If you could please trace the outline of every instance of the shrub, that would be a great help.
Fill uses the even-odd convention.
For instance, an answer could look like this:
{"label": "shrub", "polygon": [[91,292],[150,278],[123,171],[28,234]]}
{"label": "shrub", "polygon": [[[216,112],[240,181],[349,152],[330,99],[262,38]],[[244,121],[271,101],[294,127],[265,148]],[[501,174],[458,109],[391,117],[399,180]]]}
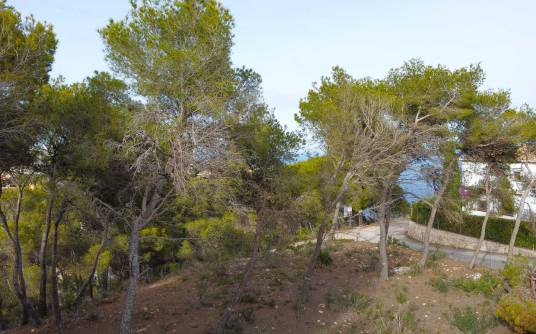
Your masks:
{"label": "shrub", "polygon": [[442,293],[447,293],[449,290],[449,284],[448,280],[444,277],[435,277],[437,278],[432,278],[429,283],[434,289]]}
{"label": "shrub", "polygon": [[[477,216],[463,215],[463,223],[452,222],[445,218],[439,211],[435,218],[434,227],[441,230],[452,232],[468,236],[478,238],[480,235],[483,218]],[[486,230],[486,240],[492,241],[504,244],[509,244],[511,235],[515,221],[494,217],[489,217]],[[516,246],[532,249],[536,247],[536,237],[532,232],[528,222],[522,222],[516,240]],[[411,219],[415,222],[422,225],[427,224],[428,218],[430,214],[430,208],[422,202],[415,202],[413,206]]]}
{"label": "shrub", "polygon": [[248,255],[250,251],[252,243],[252,233],[241,227],[237,215],[232,213],[228,213],[219,218],[214,217],[201,219],[190,222],[186,224],[186,229],[190,235],[199,239],[197,244],[200,257],[217,259]]}
{"label": "shrub", "polygon": [[507,263],[501,272],[501,274],[508,282],[512,288],[516,288],[522,285],[525,280],[526,280],[525,269],[528,264],[528,259],[524,258],[516,258],[515,260]]}
{"label": "shrub", "polygon": [[248,307],[239,312],[240,317],[243,318],[246,323],[253,323],[255,319],[254,309],[250,307]]}
{"label": "shrub", "polygon": [[178,255],[180,259],[185,260],[189,260],[193,258],[194,253],[191,245],[189,241],[187,240],[183,240],[180,247]]}
{"label": "shrub", "polygon": [[378,304],[371,308],[367,312],[367,320],[371,322],[365,324],[364,332],[368,333],[371,328],[373,333],[386,334],[393,334],[416,333],[420,332],[417,327],[416,315],[414,311],[411,307],[404,309],[400,307],[397,311],[384,311],[382,304]]}
{"label": "shrub", "polygon": [[458,278],[453,280],[452,285],[457,288],[461,289],[466,292],[475,293],[481,293],[488,297],[491,297],[497,294],[500,290],[501,286],[501,282],[500,278],[488,273],[484,273],[479,279],[467,278]]}
{"label": "shrub", "polygon": [[340,311],[342,311],[351,309],[357,311],[361,311],[366,308],[367,308],[371,301],[372,300],[368,297],[359,293],[349,289],[345,289],[340,295],[334,296],[330,293],[326,294],[326,303],[328,308]]}
{"label": "shrub", "polygon": [[403,304],[407,302],[408,298],[407,299],[407,295],[404,291],[400,290],[397,290],[396,293],[396,299],[399,304]]}
{"label": "shrub", "polygon": [[328,266],[332,264],[333,260],[330,254],[329,250],[325,249],[324,249],[319,252],[318,262],[319,264],[324,266]]}
{"label": "shrub", "polygon": [[527,298],[522,298],[517,295],[509,294],[503,297],[499,302],[496,311],[496,315],[508,323],[518,333],[536,333],[536,302]]}
{"label": "shrub", "polygon": [[295,240],[297,241],[301,241],[311,239],[313,236],[313,231],[310,230],[310,229],[303,227],[299,227],[296,231]]}
{"label": "shrub", "polygon": [[497,321],[495,317],[491,315],[481,315],[473,309],[467,306],[464,311],[457,308],[454,309],[452,317],[450,321],[451,325],[457,328],[462,332],[468,334],[481,334],[487,333],[488,330],[496,325]]}

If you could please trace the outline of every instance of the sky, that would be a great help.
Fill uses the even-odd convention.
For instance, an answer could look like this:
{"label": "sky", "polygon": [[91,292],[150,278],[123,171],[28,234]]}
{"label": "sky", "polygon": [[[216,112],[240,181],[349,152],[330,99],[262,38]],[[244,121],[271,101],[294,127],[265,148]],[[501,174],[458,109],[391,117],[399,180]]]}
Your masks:
{"label": "sky", "polygon": [[[480,62],[486,73],[485,89],[507,89],[511,91],[514,107],[526,103],[536,107],[535,81],[536,77],[536,25],[534,21],[536,1],[452,0],[447,1],[387,0],[380,1],[350,0],[315,1],[310,0],[222,0],[223,5],[229,8],[235,19],[233,58],[234,66],[245,66],[253,69],[262,75],[265,100],[272,107],[279,120],[291,129],[295,129],[294,115],[298,110],[299,101],[321,76],[329,75],[332,67],[339,64],[356,78],[363,77],[383,78],[390,68],[398,67],[411,58],[421,58],[425,63],[433,65],[442,64],[452,69]],[[107,70],[102,43],[96,29],[105,26],[110,18],[119,19],[126,15],[130,7],[129,0],[7,0],[25,15],[33,14],[35,18],[52,24],[59,40],[59,44],[53,69],[53,76],[63,75],[68,82],[80,81],[97,70]]]}

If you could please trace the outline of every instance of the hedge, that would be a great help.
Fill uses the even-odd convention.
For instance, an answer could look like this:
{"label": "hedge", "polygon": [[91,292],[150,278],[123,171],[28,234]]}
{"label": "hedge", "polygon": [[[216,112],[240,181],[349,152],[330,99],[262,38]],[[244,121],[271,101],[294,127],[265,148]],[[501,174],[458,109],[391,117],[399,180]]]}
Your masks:
{"label": "hedge", "polygon": [[[452,222],[447,219],[439,212],[436,215],[433,227],[437,229],[473,237],[479,238],[483,221],[483,217],[478,216],[464,215],[463,222]],[[493,241],[504,244],[509,244],[512,231],[515,223],[514,221],[495,217],[490,217],[487,224],[485,240]],[[536,237],[532,231],[528,222],[522,222],[517,237],[516,246],[531,249],[536,248]],[[418,224],[426,225],[431,211],[430,207],[422,202],[415,202],[413,206],[411,219]]]}

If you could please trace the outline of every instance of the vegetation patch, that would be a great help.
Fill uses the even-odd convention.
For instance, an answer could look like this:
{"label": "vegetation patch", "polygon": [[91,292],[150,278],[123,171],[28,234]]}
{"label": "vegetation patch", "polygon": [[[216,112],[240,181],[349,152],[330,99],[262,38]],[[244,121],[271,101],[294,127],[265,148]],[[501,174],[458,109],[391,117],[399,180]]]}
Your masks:
{"label": "vegetation patch", "polygon": [[458,328],[462,333],[469,334],[482,334],[487,333],[487,331],[497,325],[497,320],[493,315],[489,315],[481,314],[477,311],[470,307],[466,307],[465,309],[454,308],[452,314],[450,322],[452,326]]}
{"label": "vegetation patch", "polygon": [[536,301],[513,294],[508,294],[500,299],[496,312],[497,316],[505,321],[519,333],[536,333]]}
{"label": "vegetation patch", "polygon": [[449,290],[449,286],[450,284],[447,277],[443,276],[442,276],[430,279],[429,284],[436,290],[441,293],[447,293]]}
{"label": "vegetation patch", "polygon": [[480,293],[488,297],[497,296],[501,289],[501,284],[502,282],[500,278],[489,273],[483,273],[480,278],[468,277],[463,277],[452,280],[452,286],[460,289],[466,292],[473,293]]}
{"label": "vegetation patch", "polygon": [[349,289],[345,289],[341,294],[335,295],[329,292],[325,295],[326,306],[330,309],[341,311],[342,310],[347,310],[362,311],[367,308],[370,304],[372,300],[368,297],[353,290]]}

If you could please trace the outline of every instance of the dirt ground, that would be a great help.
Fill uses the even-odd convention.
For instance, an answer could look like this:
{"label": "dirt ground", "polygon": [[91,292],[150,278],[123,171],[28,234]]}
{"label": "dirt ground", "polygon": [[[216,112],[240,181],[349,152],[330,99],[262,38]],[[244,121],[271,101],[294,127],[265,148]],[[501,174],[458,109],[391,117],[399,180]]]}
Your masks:
{"label": "dirt ground", "polygon": [[[450,324],[453,309],[471,307],[481,314],[493,314],[496,299],[453,289],[443,294],[431,286],[430,279],[444,274],[451,278],[472,274],[463,264],[444,259],[438,261],[431,267],[420,273],[413,270],[400,274],[395,274],[386,282],[380,282],[375,271],[377,246],[366,242],[335,242],[331,254],[333,262],[326,266],[319,266],[315,272],[309,300],[305,305],[296,305],[296,297],[307,258],[307,250],[288,251],[282,254],[272,254],[259,262],[247,294],[243,297],[235,327],[229,332],[256,333],[372,333],[393,332],[386,326],[395,324],[406,333],[462,333]],[[193,268],[151,284],[143,285],[139,290],[134,317],[134,333],[208,333],[217,321],[238,279],[242,264],[214,266],[211,270]],[[123,295],[119,294],[112,298],[101,300],[98,307],[86,309],[83,319],[74,315],[67,316],[64,333],[89,334],[117,333],[121,317]],[[391,269],[402,266],[410,267],[417,261],[419,254],[406,248],[393,245],[389,249]],[[40,328],[20,328],[7,333],[56,333],[55,329],[48,324]],[[503,324],[497,323],[488,333],[512,333]],[[475,271],[483,273],[484,269],[480,268]]]}

